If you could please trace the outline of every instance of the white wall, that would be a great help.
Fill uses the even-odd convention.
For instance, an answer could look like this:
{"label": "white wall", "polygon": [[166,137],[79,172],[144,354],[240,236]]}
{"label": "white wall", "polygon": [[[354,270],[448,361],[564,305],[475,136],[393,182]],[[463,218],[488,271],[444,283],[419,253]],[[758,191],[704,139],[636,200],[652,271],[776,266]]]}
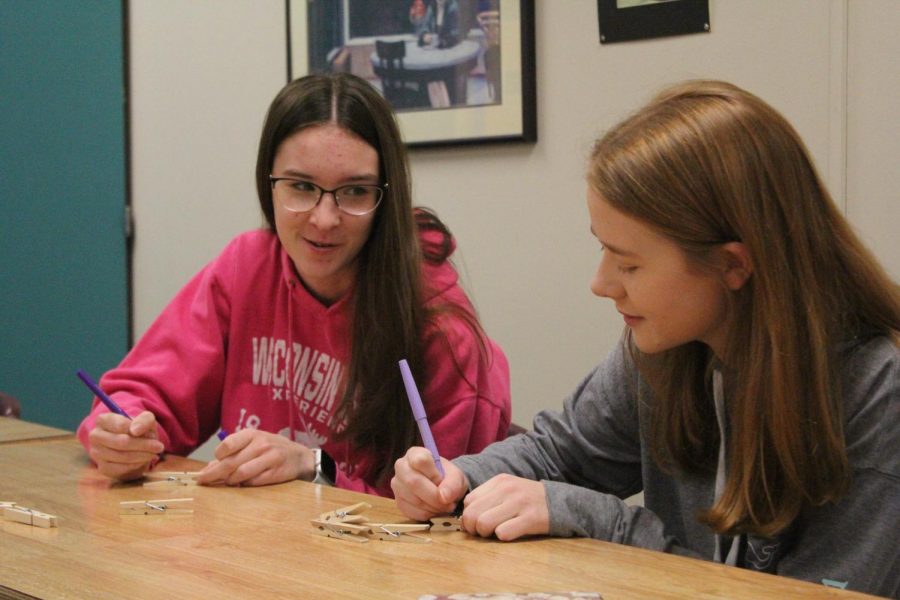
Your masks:
{"label": "white wall", "polygon": [[254,174],[258,139],[266,108],[286,80],[285,19],[283,1],[132,0],[130,4],[131,146],[132,192],[136,236],[134,260],[135,335],[139,337],[175,293],[238,232],[262,225],[262,217],[255,199]]}
{"label": "white wall", "polygon": [[[720,77],[750,89],[780,109],[799,130],[838,198],[849,188],[848,214],[895,276],[900,272],[900,250],[896,234],[898,218],[898,73],[890,58],[900,55],[900,1],[879,0],[710,0],[712,32],[705,34],[600,46],[595,0],[535,0],[539,143],[412,151],[415,202],[435,208],[456,233],[460,248],[456,261],[489,333],[504,347],[512,365],[514,420],[527,425],[540,408],[556,406],[590,368],[605,356],[623,327],[610,303],[591,297],[588,286],[599,251],[589,234],[582,175],[583,162],[593,138],[647,100],[661,86],[687,77]],[[284,0],[131,0],[133,192],[138,237],[135,250],[135,330],[139,336],[176,291],[236,233],[261,224],[253,188],[256,143],[266,106],[286,79]]]}
{"label": "white wall", "polygon": [[850,0],[848,22],[847,147],[847,214],[859,233],[883,262],[895,281],[900,281],[900,69],[897,64],[900,53],[900,3],[895,0]]}

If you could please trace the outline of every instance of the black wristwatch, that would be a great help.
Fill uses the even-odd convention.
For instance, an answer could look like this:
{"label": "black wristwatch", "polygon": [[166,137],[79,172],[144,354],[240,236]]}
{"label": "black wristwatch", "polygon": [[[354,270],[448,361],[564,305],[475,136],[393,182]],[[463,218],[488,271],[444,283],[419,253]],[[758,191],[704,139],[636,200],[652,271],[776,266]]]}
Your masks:
{"label": "black wristwatch", "polygon": [[315,476],[311,483],[333,486],[335,481],[336,467],[334,460],[326,453],[319,448],[314,448],[315,468]]}

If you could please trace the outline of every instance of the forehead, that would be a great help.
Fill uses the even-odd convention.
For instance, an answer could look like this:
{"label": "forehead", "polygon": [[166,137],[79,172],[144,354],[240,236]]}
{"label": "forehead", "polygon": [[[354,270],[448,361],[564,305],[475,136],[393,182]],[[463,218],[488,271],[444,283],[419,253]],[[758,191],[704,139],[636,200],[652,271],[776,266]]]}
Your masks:
{"label": "forehead", "polygon": [[286,137],[277,148],[274,161],[276,167],[292,167],[298,164],[308,165],[307,167],[339,164],[377,171],[379,158],[376,150],[364,140],[351,131],[332,123],[328,123],[305,128]]}
{"label": "forehead", "polygon": [[632,233],[641,229],[650,229],[647,225],[612,206],[602,195],[592,188],[588,186],[587,195],[587,203],[591,221],[591,228],[594,234],[599,237],[608,236],[618,237],[625,232]]}
{"label": "forehead", "polygon": [[599,193],[589,187],[587,194],[587,201],[591,224],[591,230],[601,243],[630,253],[645,255],[663,251],[668,252],[675,250],[680,251],[676,244],[648,224],[619,210],[606,201]]}

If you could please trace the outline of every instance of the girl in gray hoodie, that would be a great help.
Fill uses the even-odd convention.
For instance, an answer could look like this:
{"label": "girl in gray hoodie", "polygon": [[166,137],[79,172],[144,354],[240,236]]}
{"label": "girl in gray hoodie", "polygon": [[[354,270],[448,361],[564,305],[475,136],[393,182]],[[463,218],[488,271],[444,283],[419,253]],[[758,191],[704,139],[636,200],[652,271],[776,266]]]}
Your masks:
{"label": "girl in gray hoodie", "polygon": [[[891,597],[900,594],[900,400],[900,290],[860,241],[825,189],[798,134],[782,116],[758,97],[725,82],[695,81],[672,87],[598,140],[589,159],[587,200],[592,233],[604,249],[591,291],[614,302],[627,327],[621,343],[566,399],[561,412],[544,411],[535,418],[533,431],[492,445],[481,453],[443,462],[443,479],[426,449],[414,448],[398,461],[392,485],[400,510],[416,520],[451,511],[463,499],[462,526],[471,533],[510,540],[529,535],[588,536]],[[645,506],[627,506],[624,499],[642,490]]]}

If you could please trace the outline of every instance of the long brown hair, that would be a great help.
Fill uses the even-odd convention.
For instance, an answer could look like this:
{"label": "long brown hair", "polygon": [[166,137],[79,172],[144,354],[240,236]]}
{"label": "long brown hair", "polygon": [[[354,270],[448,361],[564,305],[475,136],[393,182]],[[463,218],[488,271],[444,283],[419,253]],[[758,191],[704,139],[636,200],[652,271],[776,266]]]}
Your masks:
{"label": "long brown hair", "polygon": [[[333,122],[355,134],[378,152],[381,177],[388,187],[375,215],[369,239],[360,252],[358,273],[351,300],[350,361],[335,422],[347,424],[333,436],[372,453],[379,458],[371,467],[377,480],[382,481],[391,473],[394,461],[416,442],[418,434],[399,371],[398,360],[406,358],[417,381],[425,382],[423,338],[427,325],[449,311],[463,317],[483,343],[475,315],[462,307],[425,308],[421,265],[424,259],[437,264],[446,260],[452,250],[450,232],[434,213],[421,209],[413,210],[407,154],[391,107],[375,89],[364,80],[349,74],[314,74],[292,81],[279,92],[269,109],[260,139],[255,179],[260,205],[270,229],[275,231],[272,189],[269,177],[277,150],[285,139],[307,127]],[[437,231],[443,241],[423,254],[419,241],[419,230]]]}
{"label": "long brown hair", "polygon": [[[749,532],[769,537],[790,525],[804,505],[819,505],[840,498],[851,477],[843,433],[843,415],[837,352],[841,342],[878,333],[896,338],[900,327],[900,290],[854,233],[830,197],[797,133],[777,111],[755,96],[729,83],[695,80],[672,87],[596,142],[588,168],[588,183],[606,202],[673,239],[699,269],[708,268],[712,250],[719,244],[736,240],[746,245],[754,270],[746,286],[731,294],[731,329],[722,361],[729,385],[728,479],[721,499],[699,517],[720,533]],[[714,468],[719,440],[710,390],[714,357],[707,346],[695,342],[653,356],[643,355],[631,344],[631,352],[654,393],[651,436],[654,455],[662,466],[696,472]]]}

